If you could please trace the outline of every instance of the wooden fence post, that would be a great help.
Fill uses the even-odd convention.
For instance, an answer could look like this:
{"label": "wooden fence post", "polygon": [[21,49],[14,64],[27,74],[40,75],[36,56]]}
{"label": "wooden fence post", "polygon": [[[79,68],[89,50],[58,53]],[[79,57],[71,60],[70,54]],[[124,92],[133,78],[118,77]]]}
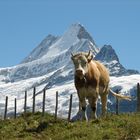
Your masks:
{"label": "wooden fence post", "polygon": [[15,107],[14,118],[16,119],[17,107],[17,101],[15,97]]}
{"label": "wooden fence post", "polygon": [[57,119],[57,115],[58,107],[58,91],[56,91],[56,101],[55,114],[55,121]]}
{"label": "wooden fence post", "polygon": [[[117,97],[116,98],[116,115],[120,114],[119,113],[119,101]],[[116,91],[117,94],[119,94],[118,88]]]}
{"label": "wooden fence post", "polygon": [[42,116],[44,116],[45,112],[45,99],[46,93],[46,89],[44,87],[43,94],[43,103],[42,112]]}
{"label": "wooden fence post", "polygon": [[70,98],[69,110],[68,115],[68,122],[70,122],[71,116],[72,103],[72,95],[71,93]]}
{"label": "wooden fence post", "polygon": [[27,110],[26,111],[27,107],[27,91],[25,91],[25,95],[24,108],[24,114],[26,114]]}
{"label": "wooden fence post", "polygon": [[5,120],[7,116],[7,112],[8,100],[8,96],[6,96],[5,105],[5,109],[4,118]]}
{"label": "wooden fence post", "polygon": [[36,88],[34,86],[33,93],[33,105],[32,112],[34,115],[35,111],[35,98]]}
{"label": "wooden fence post", "polygon": [[138,82],[137,85],[137,112],[140,112],[140,84]]}

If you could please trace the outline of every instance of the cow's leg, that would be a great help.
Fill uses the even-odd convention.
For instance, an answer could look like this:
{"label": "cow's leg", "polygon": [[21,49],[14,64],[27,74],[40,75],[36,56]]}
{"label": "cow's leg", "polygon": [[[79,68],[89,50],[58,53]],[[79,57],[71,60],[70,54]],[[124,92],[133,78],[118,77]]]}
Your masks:
{"label": "cow's leg", "polygon": [[81,115],[81,120],[85,120],[87,118],[85,118],[86,104],[85,98],[81,97],[79,98],[80,106],[79,108],[81,109],[79,111]]}
{"label": "cow's leg", "polygon": [[85,120],[86,119],[85,115],[86,105],[85,96],[84,89],[79,89],[77,93],[78,93],[79,103],[79,110],[76,116],[77,120]]}
{"label": "cow's leg", "polygon": [[99,91],[101,99],[102,107],[102,115],[105,116],[107,111],[107,101],[108,95],[109,91],[108,93],[109,89],[108,91],[108,85],[104,86],[100,86],[100,90]]}
{"label": "cow's leg", "polygon": [[86,119],[85,113],[86,109],[86,104],[85,97],[81,95],[84,95],[82,93],[78,93],[79,103],[79,110],[75,116],[70,120],[72,121],[76,121],[81,120],[81,121]]}
{"label": "cow's leg", "polygon": [[104,93],[106,94],[102,94],[101,96],[102,110],[102,115],[105,116],[106,115],[107,107],[107,102],[108,94]]}
{"label": "cow's leg", "polygon": [[81,99],[79,100],[80,102],[80,108],[83,109],[81,110],[85,112],[86,108],[86,103],[85,99]]}
{"label": "cow's leg", "polygon": [[88,101],[90,105],[92,110],[91,115],[90,119],[91,118],[92,119],[96,119],[97,118],[96,111],[97,107],[97,103],[98,97],[88,97]]}
{"label": "cow's leg", "polygon": [[90,105],[92,111],[91,112],[90,118],[92,119],[96,119],[97,117],[96,113],[97,105],[98,98],[99,92],[99,90],[98,85],[96,88],[90,87],[89,90],[89,95],[88,93],[89,96],[87,98]]}
{"label": "cow's leg", "polygon": [[77,93],[79,101],[79,111],[81,111],[82,107],[80,101],[80,96],[78,90]]}

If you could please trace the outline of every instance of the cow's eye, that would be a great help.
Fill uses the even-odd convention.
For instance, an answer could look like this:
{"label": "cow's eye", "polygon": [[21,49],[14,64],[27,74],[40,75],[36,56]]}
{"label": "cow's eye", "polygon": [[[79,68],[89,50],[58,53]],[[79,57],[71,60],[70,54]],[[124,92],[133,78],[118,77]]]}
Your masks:
{"label": "cow's eye", "polygon": [[76,60],[74,63],[75,65],[79,65],[79,64]]}
{"label": "cow's eye", "polygon": [[86,61],[83,62],[86,66],[87,62]]}

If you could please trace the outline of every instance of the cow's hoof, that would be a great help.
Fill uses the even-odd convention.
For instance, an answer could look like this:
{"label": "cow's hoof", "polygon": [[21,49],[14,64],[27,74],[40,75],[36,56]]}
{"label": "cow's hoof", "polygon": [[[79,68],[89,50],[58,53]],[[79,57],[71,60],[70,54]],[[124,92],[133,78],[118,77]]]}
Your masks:
{"label": "cow's hoof", "polygon": [[85,113],[84,111],[79,111],[71,120],[71,122],[79,121],[86,120]]}
{"label": "cow's hoof", "polygon": [[96,112],[93,112],[90,105],[87,105],[86,112],[86,120],[89,121],[94,119],[98,119],[97,118]]}

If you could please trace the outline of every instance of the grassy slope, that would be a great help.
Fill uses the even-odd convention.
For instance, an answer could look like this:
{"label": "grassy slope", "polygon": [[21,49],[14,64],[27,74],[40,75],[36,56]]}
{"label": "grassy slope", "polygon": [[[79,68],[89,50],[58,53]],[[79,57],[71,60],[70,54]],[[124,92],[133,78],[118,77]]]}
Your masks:
{"label": "grassy slope", "polygon": [[140,114],[127,114],[117,115],[119,116],[109,114],[106,118],[100,118],[100,119],[88,122],[82,121],[84,122],[80,122],[68,123],[68,122],[64,120],[60,120],[54,121],[54,118],[47,114],[42,118],[40,113],[36,113],[35,115],[28,114],[28,115],[26,119],[22,116],[16,119],[5,120],[5,121],[0,120],[0,140],[22,139],[27,140],[44,140],[42,139],[49,140],[104,140],[108,139],[115,140],[134,140],[140,138]]}

